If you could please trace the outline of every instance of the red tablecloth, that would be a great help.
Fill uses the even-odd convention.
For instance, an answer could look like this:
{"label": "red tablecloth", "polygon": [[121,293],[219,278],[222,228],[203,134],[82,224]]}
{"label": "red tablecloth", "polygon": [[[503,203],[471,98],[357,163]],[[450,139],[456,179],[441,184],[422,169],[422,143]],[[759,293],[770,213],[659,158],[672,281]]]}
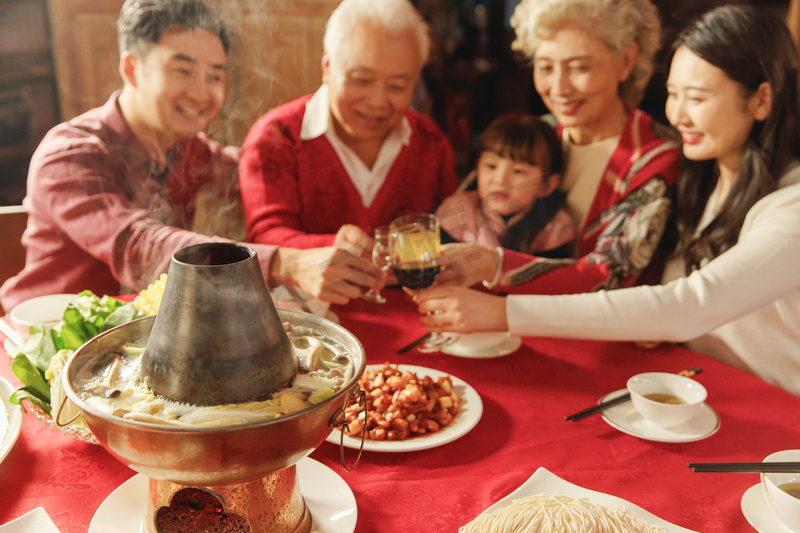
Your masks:
{"label": "red tablecloth", "polygon": [[[583,487],[621,497],[670,522],[705,533],[731,533],[752,531],[740,509],[741,496],[760,479],[757,474],[722,474],[692,473],[686,462],[756,461],[775,451],[800,447],[800,399],[745,373],[674,345],[645,352],[628,343],[591,342],[538,338],[525,339],[520,351],[498,359],[467,359],[442,354],[396,353],[397,349],[420,335],[415,306],[400,291],[386,290],[390,303],[382,305],[359,301],[337,310],[344,325],[362,341],[370,363],[390,362],[420,365],[448,372],[472,385],[482,397],[485,411],[477,427],[457,441],[429,450],[393,454],[366,452],[354,470],[348,473],[341,467],[338,446],[325,442],[310,456],[334,469],[354,491],[358,508],[357,532],[452,532],[522,484],[540,465],[566,480]],[[63,533],[85,533],[97,508],[112,491],[136,473],[112,458],[103,448],[75,441],[49,428],[27,412],[19,440],[0,468],[0,525],[42,505]],[[706,439],[688,443],[663,443],[644,440],[616,431],[597,415],[575,422],[566,422],[563,417],[595,403],[602,394],[624,387],[628,377],[641,371],[675,371],[698,366],[705,370],[697,379],[709,389],[709,403],[722,419],[720,431]],[[16,386],[7,357],[1,352],[0,373]],[[347,449],[346,458],[352,460],[356,451]]]}

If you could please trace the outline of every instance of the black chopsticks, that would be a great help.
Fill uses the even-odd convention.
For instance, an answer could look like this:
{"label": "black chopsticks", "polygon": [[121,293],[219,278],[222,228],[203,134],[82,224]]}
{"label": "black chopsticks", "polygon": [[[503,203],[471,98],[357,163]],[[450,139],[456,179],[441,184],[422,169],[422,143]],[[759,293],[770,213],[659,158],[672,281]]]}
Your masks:
{"label": "black chopsticks", "polygon": [[[577,421],[589,416],[600,412],[611,407],[615,406],[630,400],[630,393],[627,392],[610,400],[599,403],[592,407],[565,417],[565,420]],[[690,368],[677,373],[681,375],[688,377],[698,374],[703,370],[699,368]]]}
{"label": "black chopsticks", "polygon": [[719,472],[742,473],[800,473],[800,462],[741,462],[737,463],[688,463],[687,466],[695,472]]}
{"label": "black chopsticks", "polygon": [[426,334],[405,346],[401,348],[396,352],[399,354],[403,354],[417,346],[425,342],[431,335],[431,333],[426,333]]}
{"label": "black chopsticks", "polygon": [[577,421],[589,416],[600,412],[611,407],[615,406],[630,400],[630,393],[627,392],[617,397],[607,401],[602,402],[594,406],[566,417],[565,420]]}
{"label": "black chopsticks", "polygon": [[294,286],[286,285],[285,284],[285,288],[292,298],[304,312],[314,314],[313,312],[305,302],[300,294]]}

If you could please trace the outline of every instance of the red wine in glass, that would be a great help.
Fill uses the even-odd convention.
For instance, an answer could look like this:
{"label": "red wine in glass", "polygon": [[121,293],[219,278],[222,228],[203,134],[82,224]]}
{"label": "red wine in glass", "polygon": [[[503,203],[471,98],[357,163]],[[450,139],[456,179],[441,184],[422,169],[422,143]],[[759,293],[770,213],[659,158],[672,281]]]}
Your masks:
{"label": "red wine in glass", "polygon": [[420,289],[428,287],[435,281],[440,271],[440,265],[421,262],[409,262],[392,268],[400,284],[412,289]]}

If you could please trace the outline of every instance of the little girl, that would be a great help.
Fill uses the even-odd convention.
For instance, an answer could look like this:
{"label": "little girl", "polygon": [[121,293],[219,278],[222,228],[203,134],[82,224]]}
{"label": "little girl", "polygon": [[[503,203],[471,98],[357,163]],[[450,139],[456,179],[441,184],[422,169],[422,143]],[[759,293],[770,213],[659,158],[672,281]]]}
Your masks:
{"label": "little girl", "polygon": [[[477,141],[479,157],[475,170],[465,180],[459,192],[445,199],[436,212],[441,225],[443,243],[455,241],[474,243],[490,247],[500,246],[520,252],[553,258],[569,257],[575,236],[574,224],[567,212],[562,208],[564,196],[558,189],[563,159],[560,142],[553,128],[536,116],[518,113],[510,113],[501,116],[490,124]],[[472,184],[477,175],[477,190],[464,190]]]}

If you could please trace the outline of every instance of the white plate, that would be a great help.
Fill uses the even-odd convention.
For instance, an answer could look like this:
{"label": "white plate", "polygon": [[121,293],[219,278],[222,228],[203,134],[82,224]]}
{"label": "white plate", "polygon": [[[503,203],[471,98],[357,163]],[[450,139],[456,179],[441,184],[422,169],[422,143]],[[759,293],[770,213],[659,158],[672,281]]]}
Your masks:
{"label": "white plate", "polygon": [[22,411],[20,407],[9,402],[9,398],[14,392],[14,387],[4,378],[0,377],[0,418],[0,462],[2,462],[8,454],[17,440],[21,430],[22,420]]}
{"label": "white plate", "polygon": [[[357,520],[357,508],[355,498],[347,483],[334,471],[318,461],[308,458],[303,458],[296,465],[297,477],[301,492],[308,508],[312,515],[312,533],[353,533]],[[139,473],[114,490],[96,511],[87,533],[139,533],[146,511],[148,491],[148,478]]]}
{"label": "white plate", "polygon": [[0,533],[59,533],[59,531],[43,507],[38,507],[24,515],[5,524],[0,527]]}
{"label": "white plate", "polygon": [[543,467],[539,467],[533,475],[522,485],[510,494],[487,509],[488,512],[510,505],[514,500],[539,494],[558,494],[575,499],[585,499],[592,504],[604,506],[611,509],[615,507],[624,508],[629,512],[631,516],[639,521],[645,521],[650,527],[655,525],[669,529],[669,533],[697,533],[697,532],[672,524],[661,519],[649,512],[623,499],[603,493],[587,489],[571,483],[555,475]]}
{"label": "white plate", "polygon": [[[409,439],[397,441],[376,441],[368,439],[364,441],[364,450],[382,452],[404,452],[421,450],[436,447],[454,441],[467,433],[475,427],[482,416],[483,406],[480,396],[472,387],[462,380],[450,374],[425,367],[410,365],[397,365],[401,371],[411,371],[420,377],[429,376],[435,378],[442,376],[450,376],[455,392],[462,401],[460,410],[452,424],[435,433]],[[344,436],[344,447],[359,449],[361,445],[361,438]],[[341,437],[341,431],[335,428],[325,440],[339,446]],[[381,368],[384,365],[367,365],[365,372]]]}
{"label": "white plate", "polygon": [[[655,426],[643,418],[635,408],[632,402],[626,402],[607,409],[602,412],[603,419],[610,425],[627,434],[647,440],[662,442],[690,442],[704,439],[716,433],[720,427],[720,420],[717,414],[711,407],[704,403],[701,411],[687,422],[677,427],[668,429]],[[599,402],[607,401],[627,392],[627,389],[621,389],[602,396]]]}
{"label": "white plate", "polygon": [[[470,358],[492,358],[505,356],[515,352],[521,347],[522,341],[521,337],[504,333],[491,332],[487,333],[483,333],[463,334],[459,335],[457,340],[441,349],[442,352],[451,355]],[[489,343],[492,338],[497,340],[493,343]]]}
{"label": "white plate", "polygon": [[792,533],[774,514],[769,507],[764,495],[761,482],[747,489],[742,497],[741,502],[741,508],[744,516],[753,528],[760,533]]}

